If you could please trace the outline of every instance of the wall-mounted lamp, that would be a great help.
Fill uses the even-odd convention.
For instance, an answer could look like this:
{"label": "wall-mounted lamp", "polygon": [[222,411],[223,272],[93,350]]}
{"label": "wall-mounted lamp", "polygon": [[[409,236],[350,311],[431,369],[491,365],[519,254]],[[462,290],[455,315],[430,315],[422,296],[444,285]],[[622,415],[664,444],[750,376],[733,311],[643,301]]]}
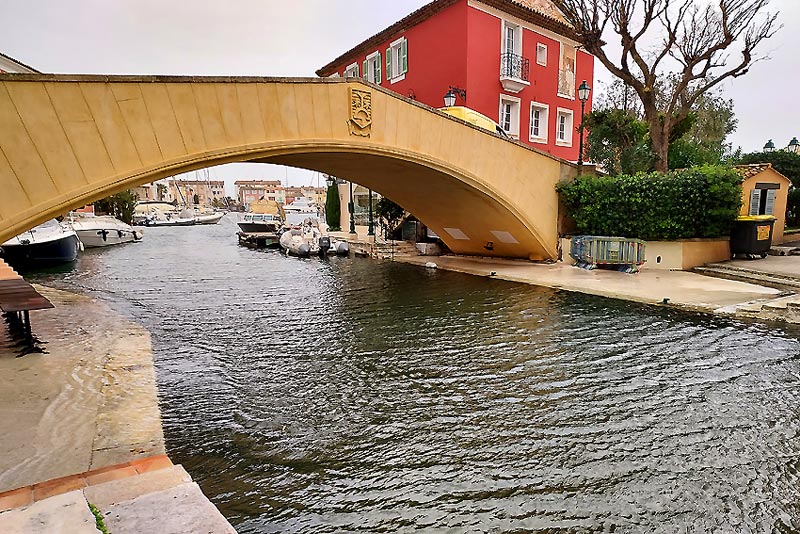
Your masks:
{"label": "wall-mounted lamp", "polygon": [[492,241],[488,241],[484,247],[487,251],[492,251],[494,247]]}
{"label": "wall-mounted lamp", "polygon": [[466,102],[466,90],[458,88],[459,87],[450,86],[448,92],[444,96],[444,101],[445,107],[451,107],[455,105],[456,100],[456,96],[460,96]]}

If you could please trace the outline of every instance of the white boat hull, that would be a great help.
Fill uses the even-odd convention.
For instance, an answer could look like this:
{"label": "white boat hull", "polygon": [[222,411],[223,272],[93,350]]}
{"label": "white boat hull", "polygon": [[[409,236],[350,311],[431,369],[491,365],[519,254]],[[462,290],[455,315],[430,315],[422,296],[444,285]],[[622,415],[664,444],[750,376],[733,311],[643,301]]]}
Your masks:
{"label": "white boat hull", "polygon": [[121,244],[140,240],[143,234],[139,231],[135,230],[129,225],[111,216],[97,216],[95,217],[85,217],[73,218],[70,223],[73,229],[77,234],[84,246],[88,248],[102,247]]}

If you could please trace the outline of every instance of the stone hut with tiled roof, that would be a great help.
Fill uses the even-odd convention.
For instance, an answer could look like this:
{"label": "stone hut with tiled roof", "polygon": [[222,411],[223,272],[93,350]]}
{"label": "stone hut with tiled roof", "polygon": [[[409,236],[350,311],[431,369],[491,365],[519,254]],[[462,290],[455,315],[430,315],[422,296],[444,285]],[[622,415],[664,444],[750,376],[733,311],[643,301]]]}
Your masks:
{"label": "stone hut with tiled roof", "polygon": [[771,163],[757,163],[759,164],[740,165],[735,167],[742,177],[743,204],[739,215],[773,215],[776,219],[773,229],[772,244],[780,244],[784,242],[785,217],[789,190],[791,182],[788,178],[773,168]]}

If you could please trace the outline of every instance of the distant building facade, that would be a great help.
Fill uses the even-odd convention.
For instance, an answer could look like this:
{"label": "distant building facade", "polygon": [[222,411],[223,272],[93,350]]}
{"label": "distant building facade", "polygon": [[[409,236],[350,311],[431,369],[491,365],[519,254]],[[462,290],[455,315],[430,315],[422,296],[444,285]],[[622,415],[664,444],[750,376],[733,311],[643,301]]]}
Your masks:
{"label": "distant building facade", "polygon": [[[200,206],[212,206],[214,198],[221,202],[225,198],[224,190],[224,181],[220,180],[190,180],[170,179],[167,183],[170,198],[176,200],[180,203],[196,204]],[[153,185],[153,191],[155,191],[155,185]]]}
{"label": "distant building facade", "polygon": [[285,203],[285,196],[281,181],[277,180],[237,180],[234,184],[238,202],[246,208],[253,202],[263,199],[277,202],[282,204]]}

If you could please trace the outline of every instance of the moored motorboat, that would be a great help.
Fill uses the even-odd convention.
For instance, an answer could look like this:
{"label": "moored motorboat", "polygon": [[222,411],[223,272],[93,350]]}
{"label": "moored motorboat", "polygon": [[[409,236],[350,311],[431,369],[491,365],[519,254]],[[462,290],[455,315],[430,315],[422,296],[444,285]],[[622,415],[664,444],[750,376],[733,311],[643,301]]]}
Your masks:
{"label": "moored motorboat", "polygon": [[1,258],[14,267],[35,267],[44,266],[75,261],[82,245],[76,233],[73,229],[55,220],[51,220],[12,238],[0,245]]}
{"label": "moored motorboat", "polygon": [[142,232],[134,229],[129,225],[110,215],[95,216],[91,213],[71,213],[68,219],[68,223],[76,233],[85,247],[101,247],[137,241],[142,238]]}
{"label": "moored motorboat", "polygon": [[238,234],[240,245],[253,248],[272,247],[278,246],[284,220],[284,213],[281,205],[275,201],[263,199],[250,203],[250,209],[237,224],[241,230]]}
{"label": "moored motorboat", "polygon": [[217,224],[222,218],[225,214],[225,212],[215,212],[205,213],[198,211],[200,210],[195,209],[194,219],[196,224],[206,225],[213,224]]}
{"label": "moored motorboat", "polygon": [[315,224],[309,218],[302,225],[286,228],[280,238],[280,245],[288,254],[297,256],[306,257],[313,255],[325,256],[332,255],[349,255],[349,246],[347,242],[328,235],[323,234]]}
{"label": "moored motorboat", "polygon": [[294,226],[287,229],[281,234],[279,241],[280,245],[288,254],[300,257],[308,257],[313,254],[319,254],[319,239],[321,236],[319,230],[309,225],[303,225],[301,226]]}

